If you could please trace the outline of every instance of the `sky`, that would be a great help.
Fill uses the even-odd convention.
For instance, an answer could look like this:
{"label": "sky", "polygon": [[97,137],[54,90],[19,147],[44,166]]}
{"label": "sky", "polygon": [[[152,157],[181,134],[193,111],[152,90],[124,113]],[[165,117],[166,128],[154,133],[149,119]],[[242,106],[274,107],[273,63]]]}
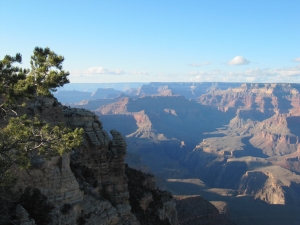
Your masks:
{"label": "sky", "polygon": [[21,53],[23,57],[22,67],[30,68],[30,57],[35,47],[48,47],[56,53],[65,57],[63,68],[71,73],[69,77],[71,83],[149,82],[277,82],[289,82],[296,83],[300,82],[300,0],[294,0],[152,0],[53,0],[49,1],[33,0],[0,0],[0,57]]}

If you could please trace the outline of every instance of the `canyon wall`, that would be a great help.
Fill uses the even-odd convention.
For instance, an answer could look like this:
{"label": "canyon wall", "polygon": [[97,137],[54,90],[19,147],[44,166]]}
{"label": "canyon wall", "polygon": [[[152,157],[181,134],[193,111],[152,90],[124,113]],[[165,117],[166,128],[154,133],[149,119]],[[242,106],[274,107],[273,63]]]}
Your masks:
{"label": "canyon wall", "polygon": [[[48,198],[48,202],[54,205],[54,209],[52,212],[52,224],[95,224],[111,225],[114,224],[126,224],[131,225],[143,223],[142,218],[138,219],[131,211],[132,208],[129,201],[130,196],[128,190],[128,179],[125,173],[125,168],[124,159],[126,155],[126,142],[122,135],[116,130],[111,130],[110,135],[102,129],[102,125],[97,116],[93,113],[84,109],[76,109],[60,105],[54,98],[41,98],[28,106],[29,111],[36,115],[41,119],[53,124],[64,124],[72,129],[79,128],[84,128],[84,141],[81,147],[70,152],[62,156],[53,157],[49,160],[40,157],[35,160],[31,169],[18,172],[18,187],[24,188],[28,186],[40,189],[43,194]],[[162,221],[166,220],[171,224],[178,224],[176,216],[168,214],[176,210],[174,203],[162,202],[163,207],[157,209],[164,211],[160,217]],[[68,207],[67,213],[62,209]]]}

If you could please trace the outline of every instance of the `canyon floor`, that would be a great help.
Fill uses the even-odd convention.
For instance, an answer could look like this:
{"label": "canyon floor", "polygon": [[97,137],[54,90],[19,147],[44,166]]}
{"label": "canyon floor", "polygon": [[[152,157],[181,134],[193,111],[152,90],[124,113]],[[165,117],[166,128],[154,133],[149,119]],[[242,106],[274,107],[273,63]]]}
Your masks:
{"label": "canyon floor", "polygon": [[199,179],[167,179],[167,189],[175,195],[186,196],[190,196],[199,195],[203,197],[214,204],[216,202],[227,202],[229,209],[229,219],[239,225],[264,225],[268,224],[277,225],[282,225],[286,224],[293,225],[298,225],[300,220],[300,208],[297,206],[268,204],[264,202],[255,200],[251,195],[238,195],[236,190],[217,188],[209,188]]}

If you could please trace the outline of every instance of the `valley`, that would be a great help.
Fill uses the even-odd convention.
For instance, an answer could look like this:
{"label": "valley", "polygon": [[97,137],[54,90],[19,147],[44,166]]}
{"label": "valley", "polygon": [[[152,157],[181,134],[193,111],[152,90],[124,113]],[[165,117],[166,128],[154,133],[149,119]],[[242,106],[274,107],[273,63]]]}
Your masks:
{"label": "valley", "polygon": [[126,138],[128,153],[125,160],[130,166],[143,171],[153,173],[157,178],[157,185],[170,191],[175,195],[200,195],[211,202],[224,202],[229,206],[229,218],[237,224],[288,224],[298,224],[300,219],[300,147],[299,143],[300,133],[300,84],[272,84],[208,83],[150,83],[130,86],[130,84],[121,86],[117,89],[101,87],[92,94],[82,91],[59,91],[53,95],[65,105],[80,108],[84,108],[94,111],[99,117],[105,130],[117,129]]}

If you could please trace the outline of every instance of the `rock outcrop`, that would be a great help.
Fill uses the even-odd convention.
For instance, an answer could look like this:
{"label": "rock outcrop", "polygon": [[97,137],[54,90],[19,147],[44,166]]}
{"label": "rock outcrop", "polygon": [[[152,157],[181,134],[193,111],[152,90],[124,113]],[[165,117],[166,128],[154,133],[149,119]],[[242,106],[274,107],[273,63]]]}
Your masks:
{"label": "rock outcrop", "polygon": [[[18,187],[24,187],[31,186],[40,189],[43,194],[47,197],[49,202],[56,207],[52,212],[52,224],[97,224],[106,225],[129,224],[127,225],[143,224],[142,217],[138,220],[136,216],[131,213],[131,206],[129,200],[128,183],[128,179],[125,173],[124,159],[126,154],[126,142],[122,135],[116,130],[111,130],[111,137],[102,129],[102,125],[95,114],[89,111],[82,109],[76,109],[60,105],[55,99],[48,98],[44,98],[32,104],[30,110],[32,114],[39,115],[41,119],[45,120],[53,124],[62,123],[72,129],[80,127],[84,129],[84,141],[81,147],[72,151],[62,156],[53,157],[49,160],[39,158],[36,167],[23,171],[19,171],[19,176]],[[177,224],[176,219],[176,211],[168,210],[175,207],[170,201],[160,201],[163,206],[159,215],[159,220],[168,221],[172,224]],[[149,199],[145,198],[142,202],[146,208]]]}
{"label": "rock outcrop", "polygon": [[18,204],[16,208],[16,216],[20,225],[35,225],[35,221],[33,219],[29,219],[29,215],[27,211],[20,205]]}
{"label": "rock outcrop", "polygon": [[167,191],[162,191],[156,188],[156,179],[152,175],[143,173],[135,169],[130,168],[126,165],[126,174],[129,179],[128,186],[130,197],[130,202],[132,207],[132,211],[135,216],[141,221],[141,224],[179,224],[177,218],[177,212],[175,207],[175,203],[172,199],[171,193]]}
{"label": "rock outcrop", "polygon": [[221,214],[215,206],[200,196],[175,196],[176,202],[176,207],[178,214],[179,225],[216,225],[214,224],[223,225],[233,225],[236,223],[231,222],[226,215],[228,213]]}
{"label": "rock outcrop", "polygon": [[288,170],[278,166],[269,166],[267,167],[261,168],[251,171],[246,172],[243,176],[240,181],[239,192],[241,194],[246,194],[253,195],[255,199],[259,199],[270,204],[278,204],[287,205],[285,204],[300,205],[300,191],[299,193],[300,180],[299,176],[293,173]]}
{"label": "rock outcrop", "polygon": [[299,156],[295,156],[297,157],[287,158],[285,159],[285,163],[284,167],[292,171],[299,172],[300,172],[300,158]]}

